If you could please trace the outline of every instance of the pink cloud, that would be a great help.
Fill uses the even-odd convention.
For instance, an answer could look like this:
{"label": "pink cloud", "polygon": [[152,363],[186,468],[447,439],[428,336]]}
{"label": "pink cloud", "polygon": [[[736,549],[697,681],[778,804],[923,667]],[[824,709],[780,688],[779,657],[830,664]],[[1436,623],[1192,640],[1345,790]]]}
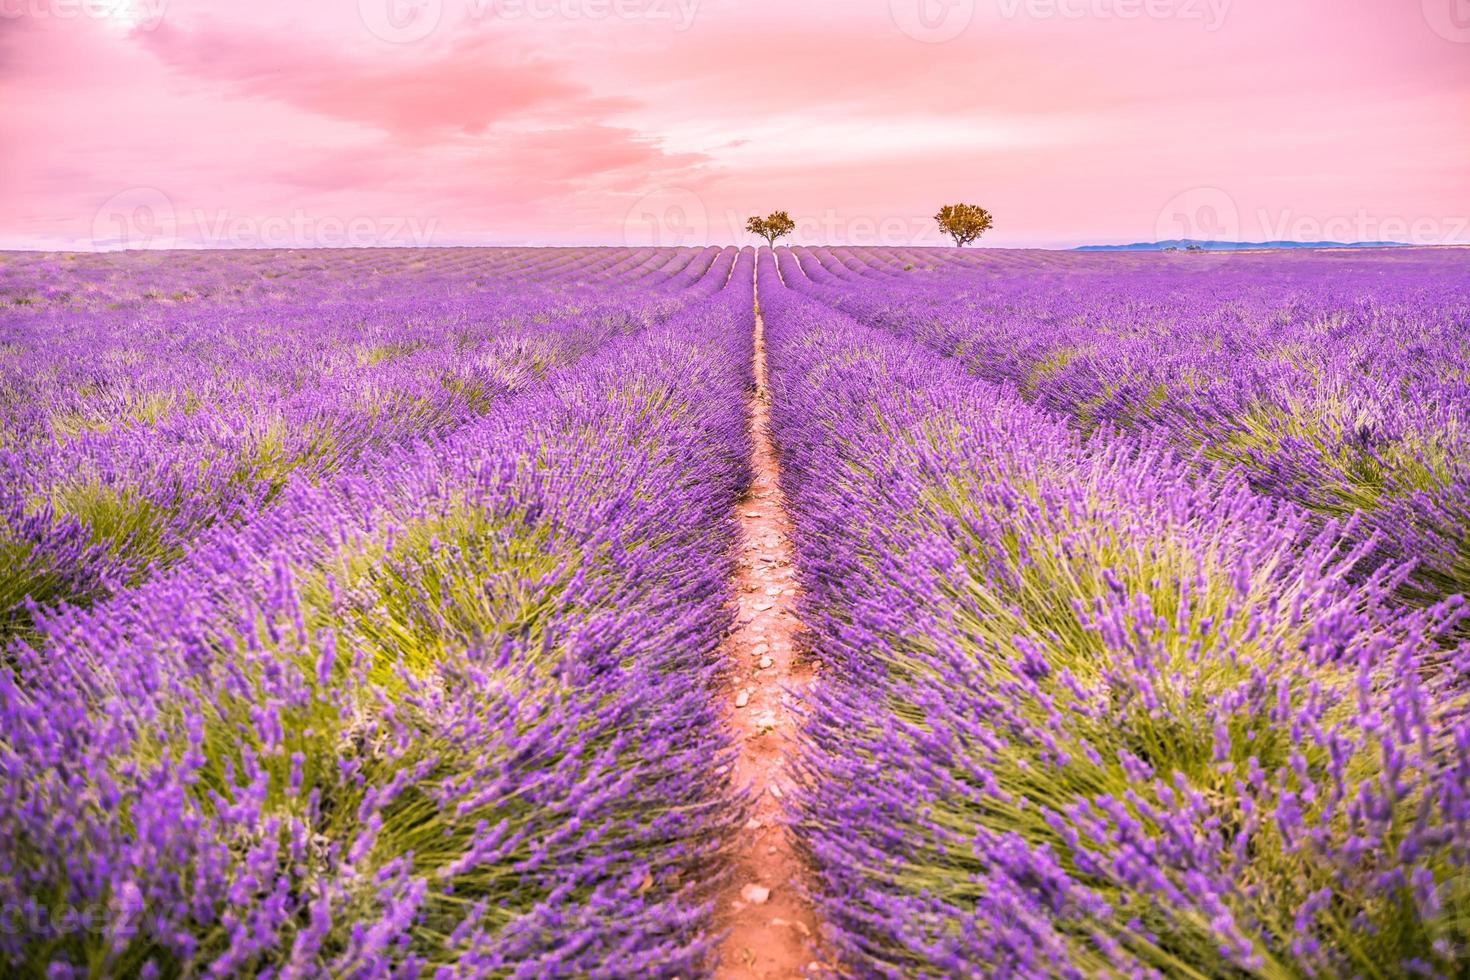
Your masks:
{"label": "pink cloud", "polygon": [[469,37],[446,52],[424,59],[376,57],[325,50],[308,40],[285,38],[271,32],[214,28],[187,32],[164,23],[155,30],[133,34],[140,44],[175,71],[193,81],[219,83],[222,98],[268,99],[337,119],[374,126],[402,140],[423,140],[444,129],[478,135],[493,123],[538,110],[556,118],[584,116],[617,108],[619,100],[596,96],[560,74],[556,65],[533,53],[519,52],[485,37]]}

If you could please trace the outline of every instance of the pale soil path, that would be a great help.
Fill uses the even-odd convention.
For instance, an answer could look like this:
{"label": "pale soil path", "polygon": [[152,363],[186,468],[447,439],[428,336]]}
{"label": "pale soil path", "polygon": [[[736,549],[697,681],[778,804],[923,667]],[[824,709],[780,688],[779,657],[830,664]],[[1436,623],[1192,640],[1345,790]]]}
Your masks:
{"label": "pale soil path", "polygon": [[742,980],[796,977],[831,969],[818,943],[817,917],[801,890],[805,869],[795,853],[783,821],[782,800],[790,784],[784,767],[797,722],[793,702],[816,680],[811,666],[796,662],[794,644],[801,627],[795,612],[796,583],[791,558],[790,523],[778,482],[779,464],[771,441],[764,328],[757,297],[755,312],[755,392],[751,402],[754,484],[737,509],[741,533],[735,585],[737,624],[723,645],[731,679],[724,693],[739,752],[733,773],[736,784],[753,786],[758,793],[751,819],[737,840],[732,881],[718,901],[716,925],[729,932],[721,947],[717,977]]}

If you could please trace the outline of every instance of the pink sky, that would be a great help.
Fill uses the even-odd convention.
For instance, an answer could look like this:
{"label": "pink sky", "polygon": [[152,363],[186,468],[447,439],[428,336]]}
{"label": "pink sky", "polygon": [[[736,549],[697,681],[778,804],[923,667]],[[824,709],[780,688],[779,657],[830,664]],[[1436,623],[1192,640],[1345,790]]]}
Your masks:
{"label": "pink sky", "polygon": [[986,245],[1051,246],[1182,237],[1470,241],[1470,3],[1465,0],[436,0],[0,0],[0,248],[83,248],[149,245],[668,244],[751,242],[741,229],[745,215],[783,207],[799,219],[799,243],[938,244],[930,216],[948,200],[975,200],[997,215]]}

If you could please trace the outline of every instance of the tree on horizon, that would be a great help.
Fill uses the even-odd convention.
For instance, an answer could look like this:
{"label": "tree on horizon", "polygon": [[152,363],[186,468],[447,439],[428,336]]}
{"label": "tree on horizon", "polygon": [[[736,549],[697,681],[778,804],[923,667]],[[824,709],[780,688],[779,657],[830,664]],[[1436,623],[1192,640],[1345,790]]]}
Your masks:
{"label": "tree on horizon", "polygon": [[790,234],[795,228],[795,223],[785,210],[773,212],[764,218],[758,216],[749,218],[746,225],[746,230],[765,238],[769,246],[773,248],[775,240]]}
{"label": "tree on horizon", "polygon": [[952,237],[956,247],[964,247],[979,237],[993,226],[993,216],[985,208],[971,204],[958,203],[944,205],[935,217],[942,232]]}

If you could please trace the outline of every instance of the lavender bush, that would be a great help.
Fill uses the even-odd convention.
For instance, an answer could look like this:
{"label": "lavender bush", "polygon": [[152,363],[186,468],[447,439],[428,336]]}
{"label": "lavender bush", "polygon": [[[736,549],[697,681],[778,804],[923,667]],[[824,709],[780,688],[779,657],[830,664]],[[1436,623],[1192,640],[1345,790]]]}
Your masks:
{"label": "lavender bush", "polygon": [[1470,457],[1470,373],[1470,291],[1466,252],[1453,250],[1241,254],[1198,268],[1199,257],[1184,255],[1102,255],[1008,252],[957,257],[915,249],[911,255],[933,271],[904,273],[895,258],[865,250],[782,251],[787,282],[863,321],[954,357],[980,378],[1014,386],[1021,397],[1071,418],[1081,432],[1113,427],[1163,438],[1185,454],[1240,467],[1255,489],[1300,503],[1318,514],[1342,518],[1361,512],[1363,529],[1377,533],[1384,561],[1418,563],[1405,592],[1420,603],[1470,590]]}
{"label": "lavender bush", "polygon": [[[90,602],[177,560],[197,533],[218,523],[239,524],[272,502],[290,479],[311,481],[358,470],[420,438],[452,432],[562,365],[572,364],[619,336],[643,330],[723,285],[733,249],[712,269],[712,254],[625,255],[623,265],[642,257],[633,270],[572,273],[617,258],[588,250],[578,263],[531,281],[487,278],[495,263],[471,252],[406,252],[387,268],[358,269],[354,252],[314,272],[293,271],[297,283],[287,296],[245,303],[234,295],[97,312],[46,310],[10,316],[0,330],[0,457],[9,493],[26,499],[0,500],[0,554],[11,558],[0,572],[0,627],[12,632],[30,620],[21,600]],[[220,261],[223,267],[262,261],[246,253]],[[349,273],[366,277],[370,285],[348,292]],[[291,256],[277,256],[273,268],[292,269]],[[82,562],[74,556],[89,547],[98,553]]]}
{"label": "lavender bush", "polygon": [[1393,597],[1410,568],[1391,564],[1361,572],[1375,539],[1256,493],[1236,476],[1177,456],[1164,439],[1081,438],[1066,425],[909,341],[869,328],[782,285],[769,258],[761,267],[760,296],[770,338],[775,429],[794,510],[812,652],[830,666],[804,734],[795,821],[817,874],[818,903],[852,972],[883,976],[1225,976],[1453,975],[1464,964],[1470,933],[1461,914],[1470,836],[1470,728],[1460,676],[1468,654],[1440,642],[1464,612],[1460,596],[1405,614]]}
{"label": "lavender bush", "polygon": [[748,478],[744,399],[750,379],[751,254],[730,272],[728,252],[720,276],[691,280],[705,300],[615,340],[500,402],[495,410],[325,480],[287,480],[272,507],[203,533],[169,568],[90,606],[39,609],[33,635],[10,646],[11,669],[0,673],[4,779],[0,800],[0,951],[10,972],[51,975],[689,975],[709,962],[708,900],[744,802],[723,774],[730,752],[709,694],[717,644],[725,625],[734,502]]}

